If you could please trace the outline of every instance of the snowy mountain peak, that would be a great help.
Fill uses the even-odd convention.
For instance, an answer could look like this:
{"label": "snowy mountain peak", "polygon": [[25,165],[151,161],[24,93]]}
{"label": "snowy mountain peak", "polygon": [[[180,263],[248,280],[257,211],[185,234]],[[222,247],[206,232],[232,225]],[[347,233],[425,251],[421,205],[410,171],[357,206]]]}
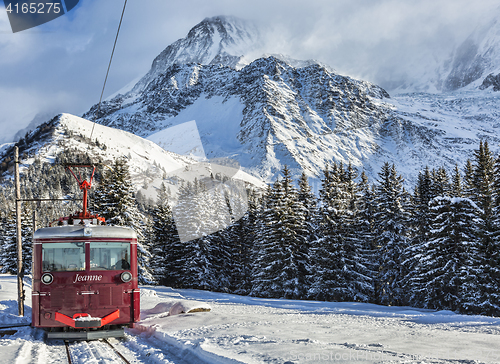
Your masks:
{"label": "snowy mountain peak", "polygon": [[204,41],[207,37],[213,40],[220,36],[219,46],[223,47],[237,44],[240,41],[252,35],[249,32],[250,23],[238,18],[230,16],[217,16],[210,18],[206,18],[190,30],[187,37],[189,39],[196,39]]}
{"label": "snowy mountain peak", "polygon": [[258,33],[255,27],[251,23],[234,17],[222,16],[215,16],[217,17],[207,18],[192,28],[186,37],[177,41],[165,49],[153,62],[152,70],[158,67],[164,69],[173,64],[197,63],[204,64],[223,64],[235,67],[241,58],[258,39]]}
{"label": "snowy mountain peak", "polygon": [[134,87],[133,92],[142,91],[147,84],[164,72],[172,65],[195,63],[207,65],[212,64],[222,64],[234,68],[241,68],[246,62],[244,56],[253,50],[259,42],[260,37],[259,32],[253,23],[232,16],[218,16],[210,18],[206,18],[190,30],[185,38],[180,39],[165,48],[154,60],[150,70]]}

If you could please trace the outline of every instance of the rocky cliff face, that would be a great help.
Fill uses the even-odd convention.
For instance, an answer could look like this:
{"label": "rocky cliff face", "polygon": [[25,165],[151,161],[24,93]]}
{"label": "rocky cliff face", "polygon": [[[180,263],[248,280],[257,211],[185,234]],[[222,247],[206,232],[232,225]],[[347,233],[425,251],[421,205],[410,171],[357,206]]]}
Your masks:
{"label": "rocky cliff face", "polygon": [[487,88],[492,87],[493,91],[500,91],[500,74],[495,75],[491,74],[489,74],[483,81],[479,88],[482,90],[489,89]]}
{"label": "rocky cliff face", "polygon": [[497,18],[480,27],[474,32],[458,47],[453,56],[451,64],[451,68],[443,83],[443,91],[454,91],[470,84],[477,80],[483,80],[487,75],[500,69],[500,22]]}
{"label": "rocky cliff face", "polygon": [[[104,125],[126,130],[145,137],[171,126],[196,119],[207,154],[211,157],[221,157],[238,151],[240,163],[244,166],[259,170],[258,175],[272,179],[281,167],[283,159],[297,169],[306,168],[313,175],[317,175],[334,154],[342,155],[338,144],[333,139],[373,127],[390,118],[390,107],[384,106],[384,100],[390,96],[378,86],[335,74],[318,64],[311,64],[302,68],[296,68],[284,61],[273,56],[258,59],[239,71],[227,65],[174,64],[147,84],[141,92],[133,91],[103,103],[97,121]],[[213,118],[207,119],[199,103],[205,103],[208,109],[219,108],[220,114],[227,114],[226,106],[233,105],[224,125],[214,124]],[[220,141],[216,134],[226,134],[226,128],[235,131],[226,140]],[[96,110],[95,106],[83,117],[90,117]],[[236,149],[231,151],[224,144],[234,145]],[[342,159],[348,163],[348,157]],[[315,155],[313,163],[310,159]]]}

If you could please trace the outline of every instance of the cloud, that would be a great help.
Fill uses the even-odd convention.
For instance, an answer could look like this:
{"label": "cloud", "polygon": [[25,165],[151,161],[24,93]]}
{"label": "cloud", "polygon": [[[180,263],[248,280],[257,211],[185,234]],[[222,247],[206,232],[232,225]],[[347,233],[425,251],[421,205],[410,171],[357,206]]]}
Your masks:
{"label": "cloud", "polygon": [[423,0],[416,2],[392,0],[335,1],[333,5],[323,1],[314,1],[310,11],[303,7],[287,11],[275,16],[269,15],[268,23],[275,24],[275,37],[268,37],[269,43],[283,48],[280,52],[289,54],[298,58],[314,58],[328,64],[341,73],[383,84],[388,82],[396,75],[420,74],[425,70],[415,70],[416,67],[432,67],[449,56],[454,47],[473,31],[482,19],[498,7],[497,1],[486,1],[481,3],[459,0]]}
{"label": "cloud", "polygon": [[[457,44],[466,37],[485,16],[497,12],[497,0],[483,0],[479,2],[460,0],[423,0],[416,2],[393,0],[255,0],[248,2],[229,0],[188,0],[181,2],[158,0],[130,0],[127,6],[105,93],[105,97],[147,72],[153,60],[166,46],[185,36],[192,27],[206,17],[221,15],[231,15],[255,21],[266,29],[266,42],[262,46],[262,52],[287,54],[297,59],[315,59],[329,65],[340,73],[374,82],[387,87],[420,74],[442,62]],[[36,114],[54,109],[79,115],[98,102],[124,1],[112,0],[86,0],[65,16],[31,30],[12,34],[6,14],[0,9],[0,126],[9,125],[0,136],[0,142],[8,140],[15,134],[14,125],[20,129],[28,125]]]}

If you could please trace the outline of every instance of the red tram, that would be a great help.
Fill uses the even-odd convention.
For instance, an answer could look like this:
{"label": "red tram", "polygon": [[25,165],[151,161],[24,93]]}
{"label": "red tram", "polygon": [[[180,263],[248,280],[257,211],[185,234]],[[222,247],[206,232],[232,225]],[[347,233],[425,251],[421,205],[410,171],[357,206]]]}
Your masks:
{"label": "red tram", "polygon": [[33,245],[32,326],[46,329],[48,338],[84,340],[124,336],[124,327],[133,327],[140,317],[140,292],[138,288],[137,269],[137,236],[133,229],[125,227],[103,225],[103,219],[86,211],[86,193],[92,184],[77,178],[84,193],[84,210],[74,215],[59,219],[56,226],[38,229],[34,234]]}

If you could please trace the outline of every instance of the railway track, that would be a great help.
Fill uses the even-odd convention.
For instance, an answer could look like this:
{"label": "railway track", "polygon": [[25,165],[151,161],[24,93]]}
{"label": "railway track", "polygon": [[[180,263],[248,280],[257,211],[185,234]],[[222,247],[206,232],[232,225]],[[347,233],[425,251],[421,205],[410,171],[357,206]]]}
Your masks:
{"label": "railway track", "polygon": [[0,331],[0,339],[2,343],[11,341],[13,348],[7,356],[0,355],[0,363],[7,362],[17,364],[60,363],[77,364],[135,364],[156,363],[175,364],[206,363],[201,359],[190,355],[177,347],[148,336],[129,333],[123,339],[111,338],[97,340],[79,341],[57,339],[47,340],[46,333],[42,330],[23,328],[21,334],[4,329]]}
{"label": "railway track", "polygon": [[[100,339],[99,342],[101,342],[105,343],[108,347],[112,349],[112,351],[123,363],[127,364],[131,364],[131,362],[113,345],[106,339]],[[70,344],[68,340],[64,340],[68,364],[73,364],[72,356],[71,353]],[[94,345],[93,342],[90,345],[91,341],[86,341],[86,343],[90,346]]]}
{"label": "railway track", "polygon": [[116,348],[106,339],[101,340],[106,343],[126,364],[130,364],[130,363]]}

